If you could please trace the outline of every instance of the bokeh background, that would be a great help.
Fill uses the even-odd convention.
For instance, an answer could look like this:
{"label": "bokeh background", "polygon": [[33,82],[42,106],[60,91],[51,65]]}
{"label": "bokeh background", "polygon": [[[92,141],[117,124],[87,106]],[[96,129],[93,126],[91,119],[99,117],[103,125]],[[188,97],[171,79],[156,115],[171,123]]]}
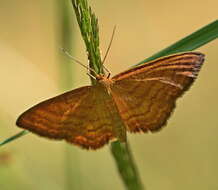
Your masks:
{"label": "bokeh background", "polygon": [[[0,97],[0,141],[21,131],[15,124],[16,118],[25,110],[39,102],[73,88],[89,84],[89,80],[85,69],[67,60],[59,48],[63,46],[62,18],[64,13],[62,5],[64,1],[70,12],[69,17],[71,25],[71,35],[68,39],[73,43],[69,51],[73,56],[83,62],[87,63],[85,48],[76,23],[70,1],[48,0],[28,0],[7,0],[1,1],[0,12]],[[206,60],[198,79],[192,87],[177,103],[177,108],[165,128],[158,133],[152,134],[129,134],[128,139],[143,182],[148,190],[190,190],[194,189],[203,190],[207,189],[218,190],[218,183],[217,179],[218,173],[218,116],[218,81],[217,77],[218,65],[218,41],[216,40],[197,50],[206,54]],[[103,56],[107,48],[114,26],[117,26],[115,37],[106,63],[107,68],[114,74],[118,73],[143,60],[147,57],[166,47],[218,18],[217,12],[218,0],[190,0],[178,1],[168,0],[162,1],[128,0],[112,1],[95,0],[90,2],[93,9],[99,19],[101,51]],[[68,145],[64,142],[51,141],[33,134],[29,134],[0,148],[0,190],[7,190],[21,189],[26,190],[39,190],[92,189],[97,190],[124,189],[113,159],[107,146],[97,151],[86,151],[76,147]],[[66,79],[65,72],[72,72],[72,76]],[[62,64],[69,64],[67,71],[62,68]]]}

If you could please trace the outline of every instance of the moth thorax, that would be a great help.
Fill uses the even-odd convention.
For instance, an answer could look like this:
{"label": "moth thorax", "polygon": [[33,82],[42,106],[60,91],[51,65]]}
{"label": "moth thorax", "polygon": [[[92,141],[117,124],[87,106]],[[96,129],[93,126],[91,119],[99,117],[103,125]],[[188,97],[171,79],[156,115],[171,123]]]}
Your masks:
{"label": "moth thorax", "polygon": [[110,88],[111,84],[112,84],[112,80],[111,79],[106,77],[107,76],[102,75],[97,78],[99,83],[100,84],[106,87],[107,89]]}

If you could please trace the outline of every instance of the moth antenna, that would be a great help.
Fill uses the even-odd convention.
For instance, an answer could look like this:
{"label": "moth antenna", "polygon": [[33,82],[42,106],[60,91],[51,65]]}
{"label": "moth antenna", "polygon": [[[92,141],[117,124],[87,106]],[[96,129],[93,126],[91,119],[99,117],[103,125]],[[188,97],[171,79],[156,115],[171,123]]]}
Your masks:
{"label": "moth antenna", "polygon": [[107,79],[109,79],[111,74],[112,73],[108,73]]}
{"label": "moth antenna", "polygon": [[86,74],[90,77],[94,79],[95,81],[96,79],[96,77],[91,74],[87,72]]}
{"label": "moth antenna", "polygon": [[[76,59],[67,51],[63,48],[61,47],[60,49],[62,50],[65,55],[66,55],[71,59],[80,65],[88,70],[93,72],[96,76],[98,75],[95,71],[95,70],[85,65],[81,62]],[[91,77],[96,79],[96,77],[92,75],[93,76]],[[91,76],[91,75],[92,74],[88,75]]]}
{"label": "moth antenna", "polygon": [[113,29],[113,30],[110,42],[104,57],[102,63],[103,65],[105,61],[111,47],[114,36],[116,28],[116,24]]}
{"label": "moth antenna", "polygon": [[108,72],[109,76],[111,73],[103,64],[103,68]]}

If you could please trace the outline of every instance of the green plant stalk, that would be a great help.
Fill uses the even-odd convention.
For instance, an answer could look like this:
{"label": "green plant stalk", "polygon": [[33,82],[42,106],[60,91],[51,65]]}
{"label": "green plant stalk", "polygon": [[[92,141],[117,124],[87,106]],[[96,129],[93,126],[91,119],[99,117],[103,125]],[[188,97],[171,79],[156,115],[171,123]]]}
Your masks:
{"label": "green plant stalk", "polygon": [[[97,74],[103,73],[103,68],[101,62],[100,52],[99,45],[99,35],[98,21],[88,4],[86,0],[72,0],[72,4],[75,12],[78,24],[80,28],[81,34],[85,43],[86,47],[86,50],[89,62],[89,67],[93,69]],[[95,84],[96,81],[91,78],[92,83]],[[90,73],[93,74],[93,72]]]}
{"label": "green plant stalk", "polygon": [[[57,29],[58,31],[58,35],[61,46],[68,51],[71,51],[72,49],[72,37],[73,37],[71,20],[69,19],[70,11],[71,13],[70,6],[70,5],[68,1],[59,1],[57,0],[57,7],[59,15],[59,22],[60,24]],[[57,49],[58,52],[59,50],[59,56],[60,60],[58,64],[59,78],[59,88],[62,90],[68,90],[72,89],[73,85],[72,80],[73,82],[73,74],[72,69],[73,71],[73,65],[71,61],[67,58],[61,50]]]}
{"label": "green plant stalk", "polygon": [[[71,2],[69,0],[65,1],[61,1],[57,0],[56,4],[58,16],[58,22],[60,25],[59,24],[57,28],[60,46],[68,51],[72,51],[73,48],[72,43],[74,35],[72,28],[72,21],[70,18],[72,14]],[[78,152],[76,148],[66,143],[64,147],[63,154],[64,159],[63,163],[64,167],[63,166],[65,177],[64,176],[65,182],[64,190],[78,189],[81,189],[80,185],[81,183],[81,178],[79,170],[79,163]],[[62,51],[58,49],[59,53],[59,58],[60,60],[58,65],[59,77],[59,85],[60,89],[65,91],[67,90],[71,90],[73,86],[73,67],[74,63],[66,57]]]}
{"label": "green plant stalk", "polygon": [[116,161],[116,164],[119,171],[127,188],[128,189],[133,190],[137,190],[144,189],[143,186],[142,182],[140,180],[138,172],[136,166],[135,166],[133,158],[128,142],[124,143],[121,143],[118,141],[111,143],[111,151]]}
{"label": "green plant stalk", "polygon": [[[81,32],[83,38],[85,43],[88,56],[89,63],[89,67],[99,74],[103,74],[103,67],[100,55],[99,42],[99,34],[98,21],[88,4],[86,0],[72,0],[72,2],[77,19]],[[134,190],[139,190],[143,189],[138,172],[137,171],[135,163],[132,157],[130,149],[128,147],[127,143],[121,143],[118,141],[111,143],[111,151],[116,163],[120,175],[123,181],[127,188],[131,190],[136,189]],[[96,80],[94,80],[90,77],[92,84],[95,84]]]}

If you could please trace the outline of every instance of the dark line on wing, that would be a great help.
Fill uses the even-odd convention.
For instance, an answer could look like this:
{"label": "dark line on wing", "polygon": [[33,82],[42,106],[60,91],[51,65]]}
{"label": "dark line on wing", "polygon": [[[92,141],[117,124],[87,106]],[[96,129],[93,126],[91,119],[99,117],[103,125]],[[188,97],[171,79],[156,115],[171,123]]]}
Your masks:
{"label": "dark line on wing", "polygon": [[[182,60],[186,60],[187,63],[187,60],[190,60],[190,63],[194,63],[199,62],[200,64],[203,63],[204,58],[203,60],[204,55],[200,53],[191,53],[194,55],[192,55],[189,53],[183,53],[185,54],[175,55],[171,57],[167,57],[161,58],[160,59],[149,62],[131,69],[123,72],[119,74],[114,76],[112,79],[116,80],[120,80],[124,77],[121,76],[128,74],[133,73],[137,70],[140,70],[144,68],[149,67],[159,62],[160,63],[165,60],[167,59],[167,62],[168,64],[163,64],[169,66],[174,64],[170,64],[171,63],[176,61],[180,61],[180,62],[176,64],[182,64],[181,61]],[[155,68],[160,66],[164,66],[162,64],[158,64]],[[187,54],[187,57],[182,57],[182,55],[184,55]],[[180,56],[176,59],[172,59],[177,56]],[[155,67],[151,67],[152,69]],[[183,63],[185,63],[184,61]]]}

